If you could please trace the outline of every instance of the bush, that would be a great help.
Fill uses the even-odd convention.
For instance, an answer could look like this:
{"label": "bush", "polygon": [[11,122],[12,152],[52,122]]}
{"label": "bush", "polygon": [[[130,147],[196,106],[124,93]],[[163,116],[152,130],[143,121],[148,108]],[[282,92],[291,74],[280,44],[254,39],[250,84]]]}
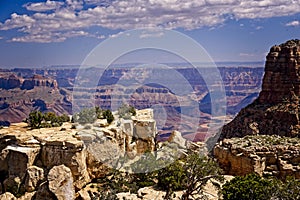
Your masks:
{"label": "bush", "polygon": [[132,174],[133,182],[135,182],[137,187],[140,188],[151,186],[152,186],[155,184],[155,180],[157,176],[157,168],[158,163],[155,157],[152,153],[148,152],[141,156],[141,157],[139,160],[131,164],[130,167],[133,172],[137,172],[134,174]]}
{"label": "bush", "polygon": [[223,199],[226,200],[258,200],[256,199],[263,200],[269,200],[273,196],[273,192],[270,192],[276,190],[274,187],[273,181],[261,178],[259,175],[255,174],[250,174],[243,177],[236,177],[229,182],[226,182],[223,186],[222,191]]}
{"label": "bush", "polygon": [[276,188],[272,191],[275,191],[274,197],[275,196],[278,198],[276,199],[285,200],[299,200],[300,198],[300,180],[293,177],[287,177],[287,178],[284,183],[278,180],[275,181],[274,186],[278,186],[280,188]]}
{"label": "bush", "polygon": [[94,123],[96,120],[97,119],[96,112],[95,108],[84,108],[86,109],[82,109],[78,114],[77,112],[74,116],[73,114],[73,121],[76,122],[80,123],[81,124]]}
{"label": "bush", "polygon": [[29,115],[28,119],[26,120],[30,127],[34,129],[36,128],[40,128],[42,124],[43,118],[43,114],[39,111],[32,111]]}
{"label": "bush", "polygon": [[36,128],[43,128],[58,127],[62,125],[64,123],[62,122],[66,122],[70,121],[68,115],[64,114],[60,116],[57,116],[55,113],[51,112],[44,113],[44,114],[39,111],[32,111],[29,115],[29,117],[25,120],[31,128],[35,129]]}
{"label": "bush", "polygon": [[111,111],[110,110],[107,110],[103,111],[103,117],[108,120],[106,121],[110,124],[113,122],[114,118],[114,117]]}
{"label": "bush", "polygon": [[187,177],[182,163],[178,160],[173,163],[169,165],[163,169],[159,170],[158,175],[158,187],[163,190],[166,191],[166,195],[165,198],[167,199],[172,196],[173,192],[179,190],[185,189],[184,186],[186,185]]}
{"label": "bush", "polygon": [[[224,178],[219,174],[221,174],[221,170],[218,166],[213,160],[201,155],[194,153],[190,153],[187,157],[182,160],[178,160],[158,172],[158,186],[162,189],[166,191],[165,199],[169,199],[172,195],[173,191],[180,190],[185,190],[182,196],[182,200],[187,200],[195,195],[199,195],[205,197],[203,194],[203,188],[209,180],[214,179],[218,180],[222,182]],[[215,186],[219,189],[220,187],[217,182],[213,182]]]}
{"label": "bush", "polygon": [[58,117],[59,118],[58,121],[61,122],[70,122],[70,117],[66,114],[64,114]]}
{"label": "bush", "polygon": [[120,118],[129,119],[132,117],[130,116],[134,116],[136,115],[136,111],[134,107],[127,104],[122,104],[119,108],[118,110],[118,114]]}

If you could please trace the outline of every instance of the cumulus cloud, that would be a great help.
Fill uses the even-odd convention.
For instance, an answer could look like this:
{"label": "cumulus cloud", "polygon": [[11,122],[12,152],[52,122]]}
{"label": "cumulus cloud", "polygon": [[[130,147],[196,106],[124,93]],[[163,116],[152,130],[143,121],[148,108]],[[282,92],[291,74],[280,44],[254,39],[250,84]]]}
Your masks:
{"label": "cumulus cloud", "polygon": [[52,10],[57,9],[63,5],[65,4],[62,2],[47,0],[46,2],[32,3],[25,4],[24,6],[27,10],[40,12]]}
{"label": "cumulus cloud", "polygon": [[294,21],[292,21],[286,24],[286,26],[299,26],[300,24],[300,22],[296,20]]}
{"label": "cumulus cloud", "polygon": [[[300,0],[258,0],[254,1],[240,0],[66,0],[65,2],[50,0],[44,2],[24,4],[25,8],[35,13],[31,14],[12,14],[10,18],[0,24],[0,30],[5,30],[16,29],[24,35],[12,38],[12,41],[25,42],[49,42],[53,41],[60,42],[70,37],[87,36],[94,37],[95,33],[90,33],[86,31],[92,27],[97,27],[118,30],[125,30],[137,28],[143,28],[160,27],[170,29],[182,28],[190,30],[206,27],[212,28],[223,24],[229,19],[244,19],[267,18],[275,16],[284,16],[298,13],[300,9]],[[71,34],[74,33],[80,33],[81,30],[86,34]]]}

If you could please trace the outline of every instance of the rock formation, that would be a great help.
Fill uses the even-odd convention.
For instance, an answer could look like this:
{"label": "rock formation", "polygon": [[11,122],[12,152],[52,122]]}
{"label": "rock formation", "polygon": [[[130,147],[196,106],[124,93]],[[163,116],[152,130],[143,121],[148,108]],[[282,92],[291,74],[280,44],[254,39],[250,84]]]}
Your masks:
{"label": "rock formation", "polygon": [[59,88],[58,87],[57,81],[49,78],[44,77],[40,75],[35,75],[30,79],[25,79],[22,84],[21,87],[22,90],[27,89],[25,90],[30,90],[34,88],[35,87],[50,87],[55,89]]}
{"label": "rock formation", "polygon": [[31,78],[22,78],[13,73],[9,73],[7,74],[1,73],[0,76],[0,88],[3,89],[9,90],[10,89],[21,88],[19,89],[25,90],[23,89],[29,90],[33,89],[35,87],[50,87],[54,89],[56,89],[58,88],[58,84],[56,80],[51,78],[46,77],[39,75],[33,75],[33,77]]}
{"label": "rock formation", "polygon": [[137,115],[131,119],[126,120],[116,117],[114,122],[110,125],[104,120],[97,121],[88,129],[78,125],[77,129],[72,129],[70,123],[65,123],[63,129],[59,127],[36,129],[32,130],[28,129],[26,123],[14,124],[7,128],[0,129],[0,180],[3,187],[0,192],[2,199],[13,195],[20,196],[29,193],[37,200],[46,199],[50,199],[68,200],[75,199],[75,193],[77,193],[94,179],[100,178],[105,176],[110,168],[114,167],[118,158],[127,155],[131,158],[138,156],[147,151],[155,151],[156,122],[153,118],[153,109],[147,109],[145,110],[137,110]]}
{"label": "rock formation", "polygon": [[239,138],[225,139],[217,144],[214,149],[214,155],[218,162],[225,172],[225,174],[236,175],[244,175],[255,172],[261,175],[268,176],[275,176],[283,179],[289,176],[295,176],[296,178],[300,178],[300,138],[294,138],[275,136],[261,135],[259,136],[247,136],[243,138]]}
{"label": "rock formation", "polygon": [[299,147],[300,115],[299,111],[300,103],[300,40],[291,40],[279,45],[273,46],[267,56],[266,61],[262,89],[257,99],[239,112],[236,118],[222,128],[219,140],[213,150],[214,156],[227,174],[238,175],[243,175],[255,172],[261,175],[269,175],[276,176],[283,179],[288,176],[294,176],[300,179],[300,162]]}
{"label": "rock formation", "polygon": [[219,140],[226,138],[237,137],[242,137],[248,135],[255,135],[259,134],[272,135],[277,135],[295,137],[299,135],[300,128],[299,111],[300,83],[300,40],[291,40],[279,45],[273,46],[267,56],[265,67],[265,72],[261,91],[258,98],[251,104],[240,111],[233,121],[223,127]]}

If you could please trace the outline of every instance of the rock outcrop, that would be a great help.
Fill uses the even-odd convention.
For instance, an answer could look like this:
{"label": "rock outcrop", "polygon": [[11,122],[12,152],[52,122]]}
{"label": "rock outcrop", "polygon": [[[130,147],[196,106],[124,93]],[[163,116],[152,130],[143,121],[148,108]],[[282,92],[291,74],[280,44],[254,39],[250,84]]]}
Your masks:
{"label": "rock outcrop", "polygon": [[118,160],[126,155],[133,159],[138,156],[140,156],[147,151],[155,151],[155,145],[154,138],[156,135],[156,122],[153,118],[153,109],[137,110],[137,116],[132,119],[126,120],[119,118],[115,114],[115,121],[110,125],[100,120],[92,124],[88,125],[88,128],[78,125],[77,129],[72,129],[72,124],[66,123],[62,127],[45,128],[29,130],[26,123],[13,124],[7,128],[0,129],[0,180],[3,187],[1,191],[3,198],[12,194],[16,196],[23,196],[30,193],[36,199],[48,199],[71,200],[82,193],[77,193],[93,180],[104,177],[112,167],[116,167]]}
{"label": "rock outcrop", "polygon": [[265,74],[263,80],[262,89],[257,100],[240,111],[233,121],[223,127],[219,140],[226,138],[237,137],[242,137],[248,135],[255,135],[259,134],[270,135],[277,135],[293,137],[299,136],[300,128],[299,112],[300,82],[300,40],[291,40],[279,45],[273,46],[267,56],[265,67]]}
{"label": "rock outcrop", "polygon": [[225,139],[217,144],[214,149],[214,156],[225,172],[225,174],[236,175],[245,175],[254,172],[266,176],[275,176],[283,179],[289,176],[295,176],[296,178],[300,178],[300,139],[294,138],[275,136],[261,135],[259,136],[247,136],[243,138],[237,138]]}

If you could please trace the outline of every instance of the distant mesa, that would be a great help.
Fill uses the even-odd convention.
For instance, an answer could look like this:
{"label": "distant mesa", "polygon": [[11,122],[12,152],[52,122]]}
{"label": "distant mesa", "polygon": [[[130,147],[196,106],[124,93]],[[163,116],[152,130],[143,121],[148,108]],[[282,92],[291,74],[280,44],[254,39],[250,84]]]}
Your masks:
{"label": "distant mesa", "polygon": [[30,90],[34,88],[35,87],[45,86],[46,87],[50,87],[54,89],[57,89],[58,87],[57,81],[53,79],[39,75],[35,75],[31,78],[23,78],[16,76],[18,75],[13,74],[9,73],[11,74],[0,74],[0,88],[8,90],[11,89],[19,88],[23,90]]}
{"label": "distant mesa", "polygon": [[24,90],[22,89],[30,90],[37,86],[39,87],[43,86],[46,87],[50,87],[55,89],[59,88],[58,87],[57,81],[49,78],[44,77],[40,75],[35,75],[30,79],[24,80],[23,85],[22,83],[21,89]]}
{"label": "distant mesa", "polygon": [[260,134],[267,135],[276,135],[292,137],[299,136],[300,128],[299,112],[300,82],[300,40],[290,40],[282,44],[271,47],[270,51],[266,57],[265,70],[262,86],[262,90],[256,100],[245,108],[240,111],[233,121],[223,127],[219,140],[226,138],[239,137],[243,137],[247,135],[256,135]]}

